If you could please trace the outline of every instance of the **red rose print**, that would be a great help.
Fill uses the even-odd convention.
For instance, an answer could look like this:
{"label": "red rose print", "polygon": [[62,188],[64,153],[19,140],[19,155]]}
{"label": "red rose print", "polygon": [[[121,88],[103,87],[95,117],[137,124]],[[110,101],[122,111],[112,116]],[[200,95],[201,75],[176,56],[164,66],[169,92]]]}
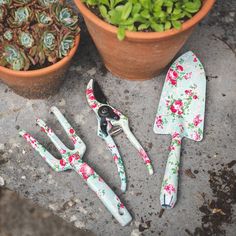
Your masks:
{"label": "red rose print", "polygon": [[178,73],[171,68],[168,72],[167,75],[167,79],[172,85],[176,85],[177,83]]}
{"label": "red rose print", "polygon": [[79,160],[80,158],[80,156],[78,154],[74,154],[69,157],[69,162],[72,163],[76,160]]}
{"label": "red rose print", "polygon": [[60,159],[60,164],[63,168],[66,164],[66,163],[64,159]]}
{"label": "red rose print", "polygon": [[114,155],[113,158],[116,163],[118,160],[118,156],[116,155]]}
{"label": "red rose print", "polygon": [[195,57],[193,61],[196,62],[197,62],[197,58]]}
{"label": "red rose print", "polygon": [[183,67],[180,65],[178,65],[176,66],[177,70],[182,71],[183,71]]}
{"label": "red rose print", "polygon": [[183,113],[183,109],[182,111],[183,104],[182,100],[176,100],[170,107],[171,112],[173,113],[177,113],[178,115],[182,115]]}
{"label": "red rose print", "polygon": [[185,94],[189,95],[190,97],[192,94],[192,90],[185,90]]}
{"label": "red rose print", "polygon": [[174,134],[172,136],[173,139],[177,137],[179,137],[179,133],[178,132],[174,132]]}
{"label": "red rose print", "polygon": [[172,184],[169,184],[165,186],[164,189],[165,190],[166,190],[168,194],[171,194],[171,192],[176,192],[176,190]]}
{"label": "red rose print", "polygon": [[162,128],[163,130],[163,121],[161,116],[157,116],[156,119],[156,124],[158,128]]}
{"label": "red rose print", "polygon": [[94,103],[89,106],[93,109],[97,107],[97,105],[98,104]]}
{"label": "red rose print", "polygon": [[187,72],[184,76],[184,80],[185,78],[187,80],[191,78],[192,72],[188,73]]}
{"label": "red rose print", "polygon": [[69,132],[71,133],[69,134],[74,134],[75,132],[73,128],[70,128]]}
{"label": "red rose print", "polygon": [[83,179],[87,180],[90,176],[94,174],[94,170],[85,163],[83,163],[79,171],[80,174],[82,175]]}
{"label": "red rose print", "polygon": [[93,89],[86,89],[86,94],[90,94],[93,93]]}
{"label": "red rose print", "polygon": [[199,133],[195,131],[193,135],[193,139],[196,141],[198,141],[202,138],[201,137]]}
{"label": "red rose print", "polygon": [[66,150],[62,149],[60,149],[60,153],[63,154],[67,153],[66,152]]}
{"label": "red rose print", "polygon": [[200,119],[200,115],[197,115],[193,120],[193,122],[194,126],[198,126],[202,121],[202,119]]}
{"label": "red rose print", "polygon": [[197,100],[195,99],[198,99],[198,97],[199,96],[195,95],[194,94],[193,99]]}

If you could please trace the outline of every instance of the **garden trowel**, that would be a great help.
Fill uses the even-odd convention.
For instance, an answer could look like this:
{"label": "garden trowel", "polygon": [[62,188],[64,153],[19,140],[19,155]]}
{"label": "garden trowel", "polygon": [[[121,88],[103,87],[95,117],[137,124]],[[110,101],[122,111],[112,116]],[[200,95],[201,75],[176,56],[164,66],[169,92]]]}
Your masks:
{"label": "garden trowel", "polygon": [[173,63],[168,72],[165,81],[155,120],[154,128],[154,132],[158,134],[170,134],[172,138],[171,144],[169,148],[170,152],[168,158],[165,172],[162,184],[160,196],[160,200],[162,208],[173,208],[177,200],[178,178],[178,174],[180,159],[181,141],[183,137],[186,137],[193,140],[198,141],[202,140],[203,135],[205,103],[206,83],[206,78],[203,66],[199,60],[193,52],[189,51],[181,56]]}

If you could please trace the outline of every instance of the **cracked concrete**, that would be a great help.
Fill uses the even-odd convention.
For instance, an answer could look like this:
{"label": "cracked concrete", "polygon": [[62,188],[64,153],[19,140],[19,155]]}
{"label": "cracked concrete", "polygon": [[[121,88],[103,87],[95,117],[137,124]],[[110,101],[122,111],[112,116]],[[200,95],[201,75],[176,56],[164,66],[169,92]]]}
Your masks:
{"label": "cracked concrete", "polygon": [[[151,80],[143,82],[134,82],[122,80],[113,76],[103,68],[102,62],[85,28],[82,27],[82,39],[78,51],[68,72],[65,83],[58,94],[46,100],[27,100],[16,95],[3,84],[0,84],[0,134],[0,175],[4,180],[6,187],[15,191],[36,203],[49,209],[67,221],[71,221],[76,227],[89,229],[98,235],[167,235],[174,236],[195,234],[197,228],[202,228],[203,212],[199,210],[206,199],[210,200],[215,197],[209,182],[210,176],[208,172],[223,166],[235,159],[236,121],[236,104],[235,100],[236,80],[236,15],[236,2],[232,0],[227,1],[219,0],[210,14],[197,28],[187,43],[178,55],[189,50],[195,52],[202,62],[205,68],[207,76],[207,96],[204,138],[202,142],[195,142],[185,139],[183,144],[178,203],[173,210],[165,211],[161,217],[159,198],[159,193],[171,137],[163,135],[155,135],[152,130],[153,123],[165,75],[166,70],[159,76]],[[114,220],[110,214],[77,174],[71,171],[60,173],[53,172],[41,158],[23,140],[18,137],[18,130],[22,128],[28,131],[39,140],[54,154],[58,154],[50,143],[35,125],[35,117],[42,117],[59,134],[63,141],[69,145],[66,136],[52,115],[47,112],[52,105],[58,106],[87,145],[87,151],[84,158],[104,179],[116,192],[133,215],[132,225],[123,228]],[[143,163],[138,157],[137,152],[127,140],[124,134],[116,137],[125,165],[128,178],[128,191],[123,195],[119,189],[119,180],[115,164],[101,139],[96,136],[97,122],[94,114],[88,106],[85,97],[85,89],[88,82],[92,78],[98,80],[111,104],[123,113],[129,117],[131,127],[134,133],[148,152],[153,163],[155,172],[154,176],[149,176]],[[232,220],[221,225],[227,235],[235,235],[236,226],[235,221],[235,214],[236,206],[232,203]],[[190,168],[196,178],[186,173]]]}

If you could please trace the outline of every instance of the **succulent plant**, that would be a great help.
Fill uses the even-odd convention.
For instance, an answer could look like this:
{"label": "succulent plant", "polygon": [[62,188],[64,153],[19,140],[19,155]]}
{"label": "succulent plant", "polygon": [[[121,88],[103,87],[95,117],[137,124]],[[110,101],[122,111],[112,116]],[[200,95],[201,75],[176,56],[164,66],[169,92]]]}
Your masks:
{"label": "succulent plant", "polygon": [[78,18],[77,16],[70,7],[65,5],[64,0],[0,0],[0,65],[15,70],[28,70],[42,68],[51,64],[55,63],[65,57],[74,46],[76,37],[79,33]]}
{"label": "succulent plant", "polygon": [[73,14],[73,13],[72,9],[63,7],[63,5],[59,4],[54,4],[53,10],[55,14],[56,18],[59,23],[64,25],[64,26],[69,28],[73,30],[77,28],[78,20],[78,16]]}
{"label": "succulent plant", "polygon": [[60,2],[58,1],[60,0],[38,0],[39,4],[44,7],[48,7],[53,4],[56,3]]}
{"label": "succulent plant", "polygon": [[50,17],[50,15],[45,12],[36,12],[36,17],[39,24],[43,26],[48,26],[52,24],[53,23],[53,19]]}
{"label": "succulent plant", "polygon": [[29,63],[28,65],[28,61],[23,51],[15,46],[11,45],[6,45],[5,47],[4,45],[3,55],[4,53],[4,58],[5,62],[9,64],[10,65],[9,68],[13,69],[18,71],[24,69],[28,69]]}
{"label": "succulent plant", "polygon": [[30,48],[32,47],[34,43],[34,39],[32,35],[30,33],[26,32],[21,32],[19,35],[19,41],[20,45],[21,45],[26,48]]}
{"label": "succulent plant", "polygon": [[118,32],[117,36],[119,40],[123,40],[125,36],[125,30],[134,31],[147,31],[162,32],[171,28],[180,29],[182,24],[186,19],[191,18],[194,14],[200,10],[201,6],[201,0],[83,0],[88,6],[93,8],[97,8],[99,12],[101,17],[107,22],[118,27]]}
{"label": "succulent plant", "polygon": [[9,30],[5,31],[3,35],[4,39],[8,40],[6,41],[11,41],[13,38],[13,31],[12,30]]}
{"label": "succulent plant", "polygon": [[55,35],[51,32],[46,32],[48,31],[44,32],[43,37],[42,35],[43,46],[46,50],[50,50],[51,51],[55,49],[56,45],[56,39]]}
{"label": "succulent plant", "polygon": [[10,6],[12,2],[12,0],[0,0],[0,6],[6,5]]}
{"label": "succulent plant", "polygon": [[62,58],[66,56],[74,45],[74,36],[69,34],[66,34],[61,40],[59,46],[59,58]]}

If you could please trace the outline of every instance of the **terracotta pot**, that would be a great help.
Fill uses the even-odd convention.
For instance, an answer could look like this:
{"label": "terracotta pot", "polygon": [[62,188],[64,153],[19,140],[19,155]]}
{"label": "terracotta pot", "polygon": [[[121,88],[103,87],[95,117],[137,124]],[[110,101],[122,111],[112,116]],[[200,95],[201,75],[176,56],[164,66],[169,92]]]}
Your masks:
{"label": "terracotta pot", "polygon": [[164,67],[171,61],[184,44],[192,32],[197,23],[205,17],[214,4],[215,0],[204,0],[201,10],[192,18],[185,22],[180,30],[173,29],[163,32],[126,32],[126,39],[120,42],[117,38],[117,27],[111,25],[100,19],[94,14],[79,0],[74,0],[76,4],[83,16],[89,32],[104,62],[107,69],[113,74],[125,79],[136,80],[145,80],[150,79],[159,74]]}
{"label": "terracotta pot", "polygon": [[68,55],[58,62],[50,66],[41,69],[28,71],[16,71],[0,66],[0,79],[12,89],[16,93],[24,97],[32,99],[38,99],[45,98],[58,92],[61,85],[64,80],[64,76],[66,71],[69,66],[70,62],[76,51],[78,47],[80,39],[80,36],[76,36],[75,45],[71,50]]}

